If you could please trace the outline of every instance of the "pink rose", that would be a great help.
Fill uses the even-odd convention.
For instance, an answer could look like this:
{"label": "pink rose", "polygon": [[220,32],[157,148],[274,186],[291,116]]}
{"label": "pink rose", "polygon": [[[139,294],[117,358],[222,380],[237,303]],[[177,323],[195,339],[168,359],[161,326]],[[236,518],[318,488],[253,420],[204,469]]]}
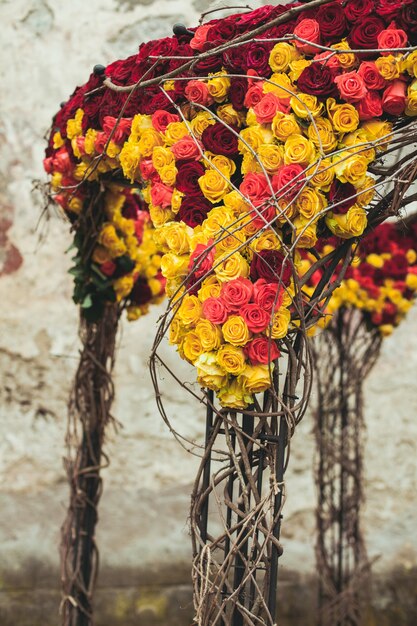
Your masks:
{"label": "pink rose", "polygon": [[97,153],[102,154],[104,150],[105,146],[108,141],[108,135],[104,132],[98,132],[96,138],[94,142],[94,146],[95,150]]}
{"label": "pink rose", "polygon": [[248,198],[253,203],[257,203],[261,202],[268,197],[271,196],[271,192],[268,179],[261,173],[251,173],[246,174],[244,179],[239,188],[242,194]]}
{"label": "pink rose", "polygon": [[259,333],[265,330],[271,321],[271,316],[268,312],[264,310],[256,303],[244,305],[240,310],[240,314],[243,318],[247,325],[250,331],[254,333]]}
{"label": "pink rose", "polygon": [[167,127],[170,123],[179,121],[179,116],[175,114],[170,113],[164,110],[156,110],[152,115],[152,124],[157,132],[165,132]]}
{"label": "pink rose", "polygon": [[360,120],[368,120],[377,117],[381,116],[383,112],[382,105],[381,97],[377,91],[369,91],[366,95],[356,106],[359,116]]}
{"label": "pink rose", "polygon": [[300,21],[294,29],[294,34],[309,43],[306,43],[295,40],[295,46],[304,54],[313,54],[318,52],[318,48],[312,44],[320,43],[320,32],[319,23],[313,19],[306,18]]}
{"label": "pink rose", "polygon": [[279,351],[275,341],[264,337],[257,337],[250,342],[245,348],[245,350],[252,364],[268,364],[280,357],[280,351]]}
{"label": "pink rose", "polygon": [[223,300],[220,298],[209,297],[203,302],[202,307],[204,317],[210,321],[214,324],[223,324],[226,320],[228,316],[228,310]]}
{"label": "pink rose", "polygon": [[244,101],[244,106],[248,108],[252,108],[260,102],[264,95],[263,90],[263,85],[264,81],[258,81],[249,88],[246,94]]}
{"label": "pink rose", "polygon": [[392,22],[387,29],[380,32],[377,37],[378,43],[378,49],[386,49],[386,51],[381,52],[381,55],[387,55],[391,54],[393,50],[407,47],[407,43],[408,39],[405,31],[401,29],[397,29],[394,22]]}
{"label": "pink rose", "polygon": [[189,44],[192,49],[202,51],[204,47],[207,40],[207,36],[209,31],[213,26],[209,24],[198,27],[194,33],[194,36],[189,43]]}
{"label": "pink rose", "polygon": [[44,169],[47,174],[52,174],[53,170],[53,157],[48,157],[44,159],[43,162]]}
{"label": "pink rose", "polygon": [[158,176],[155,168],[153,164],[152,159],[148,158],[149,159],[142,159],[139,166],[140,171],[142,179],[145,180],[150,180]]}
{"label": "pink rose", "polygon": [[201,153],[199,148],[201,148],[201,144],[195,139],[189,136],[185,136],[172,146],[171,150],[177,160],[201,159]]}
{"label": "pink rose", "polygon": [[391,82],[385,90],[382,97],[382,108],[387,113],[398,117],[404,112],[406,101],[406,83],[400,79],[396,79]]}
{"label": "pink rose", "polygon": [[197,80],[190,80],[187,84],[184,92],[187,99],[191,102],[199,104],[206,106],[210,105],[213,101],[213,99],[209,93],[207,84],[205,82]]}
{"label": "pink rose", "polygon": [[253,293],[253,284],[248,278],[240,277],[223,284],[221,294],[223,300],[230,311],[238,312],[243,305],[249,303]]}
{"label": "pink rose", "polygon": [[339,69],[340,65],[338,55],[333,53],[329,51],[324,51],[314,56],[314,60],[319,62],[324,65],[331,70],[335,70]]}
{"label": "pink rose", "polygon": [[83,136],[80,136],[76,137],[76,142],[77,148],[82,156],[85,155],[85,137]]}
{"label": "pink rose", "polygon": [[72,164],[67,150],[65,147],[61,147],[56,153],[53,159],[53,169],[63,174],[70,174],[72,171]]}
{"label": "pink rose", "polygon": [[367,92],[367,88],[362,77],[357,72],[353,71],[336,76],[334,80],[338,88],[341,98],[350,103],[354,102],[358,102],[363,98],[364,98]]}
{"label": "pink rose", "polygon": [[281,99],[276,94],[269,92],[263,96],[261,100],[253,107],[258,124],[266,124],[271,123],[277,111],[284,113],[288,113],[290,109],[290,98]]}
{"label": "pink rose", "polygon": [[292,199],[301,189],[305,183],[305,170],[303,166],[299,164],[289,164],[280,167],[277,172],[272,178],[272,185],[274,192],[288,200]]}
{"label": "pink rose", "polygon": [[358,69],[358,73],[362,78],[368,90],[378,90],[382,89],[386,86],[386,82],[379,72],[376,65],[373,61],[363,61],[360,65]]}
{"label": "pink rose", "polygon": [[103,131],[109,136],[115,127],[112,137],[112,141],[118,145],[123,143],[129,135],[131,126],[132,120],[131,118],[121,118],[117,124],[117,118],[112,116],[105,116],[103,120]]}
{"label": "pink rose", "polygon": [[254,285],[254,302],[266,311],[270,312],[274,309],[275,311],[279,309],[281,305],[283,297],[283,292],[277,283],[269,283],[263,278],[259,278]]}
{"label": "pink rose", "polygon": [[188,269],[193,273],[196,278],[203,276],[208,273],[211,268],[212,268],[215,254],[215,248],[213,245],[213,239],[210,239],[207,244],[198,244],[190,257]]}
{"label": "pink rose", "polygon": [[172,188],[166,185],[161,182],[157,182],[152,184],[150,195],[151,195],[151,200],[153,205],[163,207],[161,208],[166,208],[171,206],[171,201],[173,192]]}

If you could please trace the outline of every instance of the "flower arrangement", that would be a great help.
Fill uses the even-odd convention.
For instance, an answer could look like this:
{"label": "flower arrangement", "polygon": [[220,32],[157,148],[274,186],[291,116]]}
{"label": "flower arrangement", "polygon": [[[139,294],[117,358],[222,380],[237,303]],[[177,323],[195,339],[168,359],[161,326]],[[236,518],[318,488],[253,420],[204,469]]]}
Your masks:
{"label": "flower arrangement", "polygon": [[[305,295],[300,290],[301,251],[319,246],[330,235],[353,241],[363,235],[376,202],[375,190],[391,178],[378,179],[372,170],[392,143],[399,146],[402,121],[417,115],[417,30],[417,15],[414,3],[365,0],[323,3],[317,10],[295,5],[272,6],[210,22],[167,38],[141,45],[138,54],[98,70],[57,115],[45,163],[59,202],[70,215],[80,213],[86,185],[103,179],[140,188],[155,230],[153,239],[161,255],[161,271],[171,303],[170,339],[181,355],[196,367],[199,384],[215,391],[223,406],[241,410],[253,401],[254,395],[271,387],[271,373],[288,337],[302,326]],[[128,298],[136,276],[131,265],[124,276],[114,276],[126,255],[136,263],[132,226],[111,211],[119,202],[113,199],[93,257],[118,298]],[[159,298],[156,282],[151,293]]]}
{"label": "flower arrangement", "polygon": [[[352,265],[347,269],[341,285],[334,291],[326,309],[326,316],[319,321],[319,325],[325,326],[331,320],[331,316],[340,309],[358,309],[362,313],[369,328],[376,328],[382,336],[389,336],[402,321],[413,304],[417,294],[417,223],[409,224],[407,232],[392,223],[381,224],[360,242]],[[320,277],[320,271],[316,271],[311,277],[307,290],[311,292]],[[303,263],[305,271],[315,262],[309,253]],[[329,241],[326,245],[332,248],[335,242]]]}

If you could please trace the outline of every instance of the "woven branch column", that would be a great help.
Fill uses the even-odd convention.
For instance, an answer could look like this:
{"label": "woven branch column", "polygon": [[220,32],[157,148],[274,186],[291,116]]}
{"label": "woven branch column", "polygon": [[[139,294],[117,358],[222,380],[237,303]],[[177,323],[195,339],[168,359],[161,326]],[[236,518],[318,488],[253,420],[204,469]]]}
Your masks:
{"label": "woven branch column", "polygon": [[97,509],[102,489],[101,469],[107,460],[102,448],[106,427],[111,419],[110,411],[114,396],[112,377],[115,355],[115,345],[119,315],[118,306],[107,306],[102,317],[97,323],[88,322],[81,316],[80,322],[81,356],[69,402],[69,416],[67,436],[68,455],[66,461],[66,467],[70,488],[70,502],[66,519],[61,530],[61,574],[63,595],[62,608],[62,621],[65,626],[92,626],[92,597],[98,571],[98,553],[95,541],[95,529],[98,518]]}
{"label": "woven branch column", "polygon": [[378,358],[382,338],[376,329],[369,329],[362,314],[356,310],[341,309],[335,315],[330,326],[313,341],[313,349],[318,396],[315,418],[315,432],[318,456],[316,470],[316,478],[318,487],[316,556],[319,575],[319,613],[318,622],[320,626],[359,626],[362,622],[363,607],[369,592],[369,576],[370,572],[365,543],[361,528],[361,509],[363,498],[363,445],[364,435],[363,400],[363,383]]}

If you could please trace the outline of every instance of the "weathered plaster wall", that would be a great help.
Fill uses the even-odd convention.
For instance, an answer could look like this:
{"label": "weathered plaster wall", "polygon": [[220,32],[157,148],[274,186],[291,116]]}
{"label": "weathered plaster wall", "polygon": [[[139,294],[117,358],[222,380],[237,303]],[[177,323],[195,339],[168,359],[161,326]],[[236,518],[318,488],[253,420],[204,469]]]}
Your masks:
{"label": "weathered plaster wall", "polygon": [[[0,0],[0,21],[2,25],[0,123],[0,368],[2,373],[0,395],[0,623],[5,626],[48,626],[57,623],[57,550],[59,526],[64,516],[67,494],[62,464],[67,392],[77,361],[77,312],[71,301],[72,281],[66,273],[71,260],[63,253],[71,241],[65,225],[56,217],[40,219],[40,196],[31,195],[32,181],[42,177],[43,136],[56,109],[78,83],[84,82],[93,65],[133,53],[141,40],[169,34],[174,22],[195,23],[201,10],[207,6],[206,0],[142,0],[70,0]],[[107,448],[112,464],[104,472],[105,485],[98,536],[102,558],[98,605],[101,625],[165,624],[185,626],[193,613],[190,605],[187,525],[188,495],[197,460],[177,445],[155,410],[147,365],[152,333],[160,310],[154,310],[148,318],[122,326],[117,368],[117,400],[114,413],[122,424],[118,432],[110,434]],[[394,335],[386,340],[379,363],[367,383],[366,413],[368,426],[365,522],[370,554],[380,556],[374,567],[378,574],[377,609],[381,612],[373,624],[416,624],[417,618],[411,608],[415,599],[417,552],[415,537],[417,478],[417,389],[415,373],[417,366],[417,309]],[[295,435],[288,478],[288,500],[285,510],[283,576],[284,624],[313,624],[314,589],[308,582],[313,572],[314,490],[311,472],[313,457],[312,424],[307,416]],[[182,391],[170,385],[170,407],[174,425],[187,436],[202,440],[203,414]],[[185,380],[193,377],[166,345],[166,358],[179,366]],[[305,602],[294,599],[302,589]]]}

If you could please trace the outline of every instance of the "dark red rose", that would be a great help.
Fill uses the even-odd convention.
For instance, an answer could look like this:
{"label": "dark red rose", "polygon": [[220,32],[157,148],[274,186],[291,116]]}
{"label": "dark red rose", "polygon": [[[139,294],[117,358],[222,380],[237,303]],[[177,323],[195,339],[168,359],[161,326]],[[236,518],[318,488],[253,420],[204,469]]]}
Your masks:
{"label": "dark red rose", "polygon": [[222,56],[217,55],[213,55],[203,59],[199,60],[194,66],[194,70],[197,74],[202,75],[207,75],[208,73],[215,72],[220,70],[222,66]]}
{"label": "dark red rose", "polygon": [[366,16],[370,14],[374,9],[374,0],[349,0],[344,8],[345,15],[347,19],[351,22],[355,22],[362,19]]}
{"label": "dark red rose", "polygon": [[343,9],[337,2],[333,2],[326,5],[321,6],[317,12],[315,18],[319,24],[320,28],[320,32],[324,40],[328,42],[333,42],[340,39],[344,33],[346,28],[346,21]]}
{"label": "dark red rose", "polygon": [[235,78],[231,79],[231,85],[229,93],[230,100],[235,110],[240,111],[244,110],[244,101],[246,93],[248,89],[248,83],[247,78],[244,77],[240,78]]}
{"label": "dark red rose", "polygon": [[273,44],[268,42],[263,43],[259,42],[253,42],[248,45],[246,52],[246,69],[253,69],[261,76],[269,78],[272,73],[269,63],[269,57]]}
{"label": "dark red rose", "polygon": [[235,36],[236,32],[236,22],[228,18],[221,20],[216,24],[211,27],[207,33],[207,42],[215,42],[219,44],[224,43],[224,41],[229,41]]}
{"label": "dark red rose", "polygon": [[130,79],[132,72],[135,67],[137,59],[137,55],[133,55],[123,60],[118,60],[108,65],[105,70],[105,75],[111,79],[113,83],[120,85],[130,84]]}
{"label": "dark red rose", "polygon": [[407,3],[402,0],[377,0],[376,5],[375,12],[386,20],[390,21],[396,18],[401,9],[402,6]]}
{"label": "dark red rose", "polygon": [[[174,106],[163,91],[159,91],[145,103],[145,100],[142,109],[142,113],[149,115],[151,115],[160,109],[164,109],[169,112],[174,112],[175,108]],[[172,98],[171,92],[170,97]]]}
{"label": "dark red rose", "polygon": [[184,197],[181,206],[177,215],[177,221],[181,220],[186,224],[192,228],[194,228],[198,225],[202,224],[206,218],[209,211],[213,208],[210,202],[202,196],[195,197]]}
{"label": "dark red rose", "polygon": [[276,38],[280,38],[290,33],[293,33],[296,25],[296,20],[291,20],[267,30],[262,36],[263,37],[271,39]]}
{"label": "dark red rose", "polygon": [[179,42],[176,37],[172,36],[173,37],[167,37],[141,44],[139,48],[139,52],[138,56],[138,60],[147,59],[151,56],[174,56],[179,46]]}
{"label": "dark red rose", "polygon": [[132,304],[139,306],[145,304],[150,301],[152,297],[152,293],[148,283],[145,278],[139,277],[135,283],[131,292],[129,298]]}
{"label": "dark red rose", "polygon": [[403,279],[406,277],[408,270],[408,264],[407,259],[405,255],[400,253],[396,253],[398,254],[393,255],[391,259],[387,260],[384,264],[384,272],[386,275],[396,279]]}
{"label": "dark red rose", "polygon": [[269,282],[277,283],[281,281],[284,285],[288,285],[292,276],[292,272],[289,260],[287,260],[284,265],[284,257],[278,250],[263,250],[255,255],[251,263],[250,274],[252,281],[256,281],[260,278],[264,278]]}
{"label": "dark red rose", "polygon": [[187,162],[183,162],[178,165],[178,172],[176,180],[176,188],[180,191],[189,196],[201,196],[201,191],[198,180],[205,173],[205,169],[202,163],[195,161],[189,161]]}
{"label": "dark red rose", "polygon": [[228,128],[223,123],[218,122],[213,125],[208,126],[202,133],[202,142],[206,150],[210,151],[214,153],[230,157],[236,155],[238,151],[238,137]]}
{"label": "dark red rose", "polygon": [[248,44],[245,44],[232,48],[224,52],[222,56],[224,66],[227,72],[232,73],[246,73],[246,61]]}
{"label": "dark red rose", "polygon": [[412,45],[416,45],[417,41],[417,4],[415,3],[407,4],[403,3],[404,5],[401,10],[401,11],[397,18],[397,26],[404,29],[408,33],[409,40]]}
{"label": "dark red rose", "polygon": [[330,207],[331,211],[336,214],[346,214],[349,208],[355,204],[357,193],[355,187],[349,183],[342,183],[336,179],[332,183],[329,193],[329,199],[333,206]]}
{"label": "dark red rose", "polygon": [[319,63],[314,63],[304,69],[298,79],[297,83],[298,87],[302,92],[316,96],[320,99],[325,99],[330,96],[337,96],[337,88],[334,82],[332,73],[326,66]]}
{"label": "dark red rose", "polygon": [[[236,25],[239,32],[244,32],[249,29],[255,28],[255,27],[264,23],[269,19],[270,19],[276,7],[270,5],[266,5],[254,10],[247,13],[239,14],[230,17],[236,19]],[[284,11],[282,11],[276,15],[278,15]],[[286,6],[285,10],[288,8]]]}
{"label": "dark red rose", "polygon": [[356,23],[348,36],[348,41],[352,49],[378,49],[378,43],[377,39],[380,32],[385,29],[385,23],[381,18],[373,16],[368,16]]}
{"label": "dark red rose", "polygon": [[274,340],[263,337],[257,337],[250,342],[245,348],[245,350],[252,364],[268,364],[280,357],[280,352]]}
{"label": "dark red rose", "polygon": [[[188,43],[184,43],[177,48],[176,55],[184,57],[193,57],[194,53],[193,49],[191,47]],[[185,59],[173,58],[169,60],[169,72],[183,65],[188,62]],[[176,84],[180,83],[186,81],[176,81]]]}

